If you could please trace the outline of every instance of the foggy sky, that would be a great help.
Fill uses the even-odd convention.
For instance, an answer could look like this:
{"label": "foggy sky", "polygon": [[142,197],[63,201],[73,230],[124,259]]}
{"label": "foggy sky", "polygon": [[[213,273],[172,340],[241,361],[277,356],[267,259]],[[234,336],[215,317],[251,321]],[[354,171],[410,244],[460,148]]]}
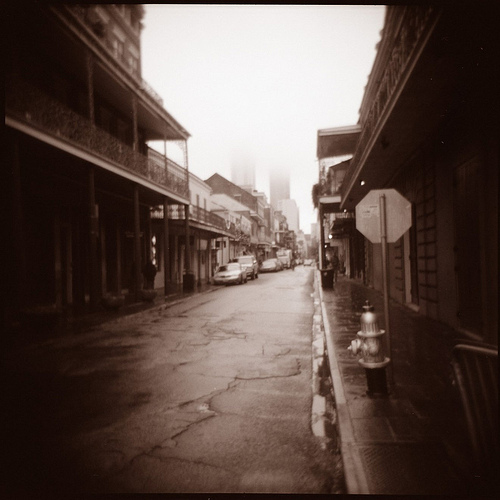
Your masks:
{"label": "foggy sky", "polygon": [[257,189],[266,193],[269,199],[269,170],[289,169],[291,198],[299,205],[301,230],[309,234],[311,223],[318,219],[311,200],[312,185],[317,182],[316,137],[318,129],[356,124],[359,117],[358,111],[375,55],[384,19],[385,6],[366,6],[164,5],[147,5],[143,21],[142,44],[142,77],[163,97],[165,109],[191,134],[188,144],[190,170],[204,180],[216,172],[231,180],[231,165],[240,150],[245,160],[255,163]]}

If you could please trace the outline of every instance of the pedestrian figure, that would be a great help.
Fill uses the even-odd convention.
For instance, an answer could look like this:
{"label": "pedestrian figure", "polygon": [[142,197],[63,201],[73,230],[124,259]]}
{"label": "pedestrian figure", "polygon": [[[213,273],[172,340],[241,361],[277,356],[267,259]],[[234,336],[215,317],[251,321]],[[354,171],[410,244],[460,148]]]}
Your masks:
{"label": "pedestrian figure", "polygon": [[335,254],[334,254],[331,261],[333,270],[333,278],[334,284],[337,280],[337,274],[340,266],[340,262],[338,256]]}
{"label": "pedestrian figure", "polygon": [[154,281],[157,271],[156,267],[149,258],[147,262],[143,268],[143,274],[145,282],[144,288],[147,289],[154,289]]}

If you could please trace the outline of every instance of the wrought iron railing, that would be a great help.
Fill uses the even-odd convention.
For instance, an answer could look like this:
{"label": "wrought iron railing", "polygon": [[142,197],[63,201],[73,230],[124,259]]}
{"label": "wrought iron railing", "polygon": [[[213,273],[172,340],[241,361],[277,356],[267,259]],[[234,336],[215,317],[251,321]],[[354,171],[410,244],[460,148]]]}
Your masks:
{"label": "wrought iron railing", "polygon": [[188,174],[187,170],[172,160],[168,158],[156,151],[148,147],[148,158],[161,168],[165,169],[167,178],[172,184],[179,183],[183,183],[187,182]]}
{"label": "wrought iron railing", "polygon": [[150,181],[184,198],[188,197],[189,190],[187,170],[169,170],[157,162],[135,151],[120,140],[92,124],[89,120],[70,109],[60,102],[50,97],[36,87],[17,76],[10,75],[6,80],[5,95],[6,116],[10,116],[34,128],[85,151],[96,157],[112,163],[121,168]]}
{"label": "wrought iron railing", "polygon": [[[367,100],[366,105],[369,109],[365,119],[362,124],[362,130],[351,162],[351,166],[346,175],[343,185],[347,186],[354,174],[355,168],[359,163],[365,152],[368,144],[378,128],[381,120],[397,92],[403,77],[411,63],[415,58],[424,36],[438,16],[437,6],[428,5],[411,5],[405,7],[400,22],[396,25],[398,29],[392,38],[392,42],[386,46],[379,46],[388,53],[377,56],[380,61],[386,61],[385,66],[380,73],[380,78],[375,82],[373,90],[367,86]],[[385,26],[384,31],[389,29],[394,26]]]}
{"label": "wrought iron railing", "polygon": [[[200,207],[191,205],[189,208],[189,219],[196,222],[200,222],[212,227],[220,230],[225,233],[228,233],[237,238],[238,232],[234,223],[226,220],[218,215]],[[183,220],[185,217],[185,210],[184,205],[174,205],[168,205],[168,218],[171,219]]]}

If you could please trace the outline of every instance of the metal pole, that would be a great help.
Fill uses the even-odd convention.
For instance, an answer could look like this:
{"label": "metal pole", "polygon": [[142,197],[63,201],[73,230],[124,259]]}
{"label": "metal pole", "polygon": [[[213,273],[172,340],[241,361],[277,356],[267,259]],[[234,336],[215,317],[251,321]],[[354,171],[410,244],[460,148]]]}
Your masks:
{"label": "metal pole", "polygon": [[392,365],[392,359],[389,312],[389,301],[388,278],[387,253],[387,233],[386,210],[386,198],[385,194],[381,194],[379,198],[380,218],[380,226],[382,258],[382,268],[384,303],[385,329],[385,335],[388,355],[391,361],[389,365],[389,377],[392,388],[394,386],[393,372]]}

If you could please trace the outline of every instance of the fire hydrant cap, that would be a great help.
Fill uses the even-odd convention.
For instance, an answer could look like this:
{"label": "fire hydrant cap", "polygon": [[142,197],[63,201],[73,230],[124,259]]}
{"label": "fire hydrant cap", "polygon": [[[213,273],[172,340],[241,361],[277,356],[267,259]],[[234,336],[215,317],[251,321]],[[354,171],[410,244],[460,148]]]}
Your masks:
{"label": "fire hydrant cap", "polygon": [[367,299],[365,302],[365,305],[362,306],[363,312],[373,312],[374,310],[374,306],[370,304],[370,303]]}

